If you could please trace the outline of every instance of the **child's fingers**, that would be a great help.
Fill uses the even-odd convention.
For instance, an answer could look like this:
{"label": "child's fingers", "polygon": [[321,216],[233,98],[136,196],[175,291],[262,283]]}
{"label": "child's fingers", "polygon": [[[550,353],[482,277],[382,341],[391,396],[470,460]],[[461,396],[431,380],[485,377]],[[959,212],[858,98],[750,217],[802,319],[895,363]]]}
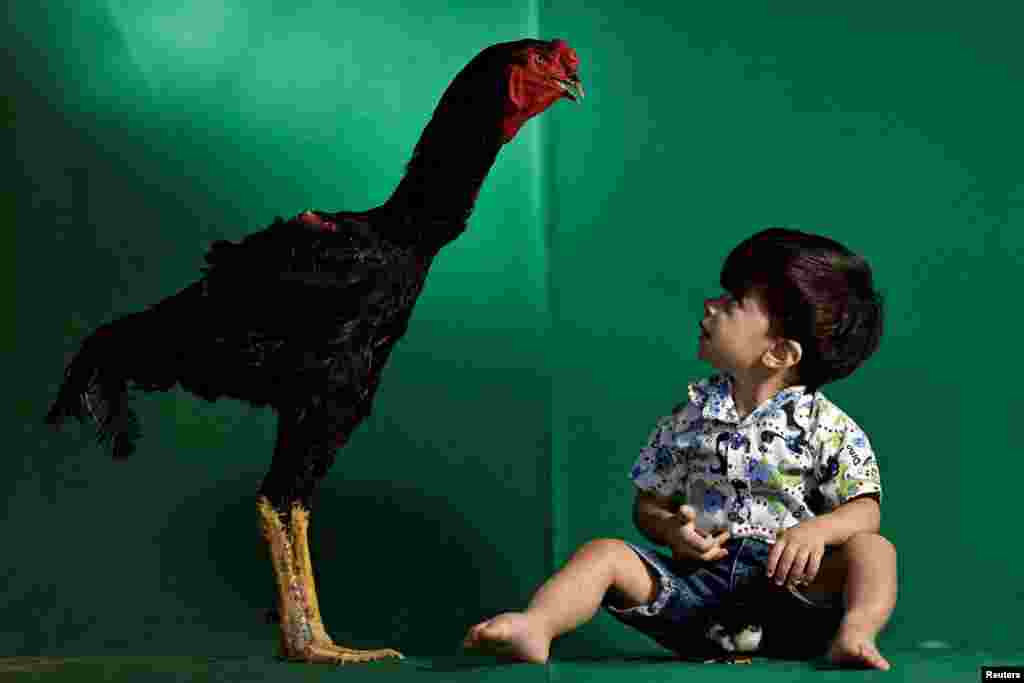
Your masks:
{"label": "child's fingers", "polygon": [[804,578],[804,581],[808,584],[814,581],[820,569],[821,563],[823,556],[817,552],[813,552],[810,557]]}
{"label": "child's fingers", "polygon": [[712,561],[722,559],[728,555],[728,551],[723,548],[718,548],[716,547],[700,555],[700,559],[707,561]]}
{"label": "child's fingers", "polygon": [[683,543],[678,553],[689,559],[710,560],[716,560],[726,557],[728,553],[722,544],[728,536],[727,532],[716,536],[703,536],[689,524],[682,527],[681,532]]}
{"label": "child's fingers", "polygon": [[785,549],[786,542],[782,539],[777,537],[777,539],[770,550],[766,565],[767,578],[772,578],[775,574],[782,551]]}
{"label": "child's fingers", "polygon": [[694,548],[702,553],[712,549],[717,545],[715,541],[712,537],[701,535],[691,524],[683,525],[682,531],[684,540]]}
{"label": "child's fingers", "polygon": [[731,536],[730,532],[727,530],[723,530],[715,539],[715,544],[718,548],[719,552],[719,559],[728,555],[728,551],[725,547],[725,544]]}
{"label": "child's fingers", "polygon": [[703,552],[691,547],[685,547],[673,550],[673,558],[680,559],[708,561],[712,561],[722,559],[728,555],[728,551],[722,548],[713,548]]}
{"label": "child's fingers", "polygon": [[790,569],[796,558],[798,548],[791,544],[786,544],[786,546],[782,551],[777,564],[773,573],[775,583],[780,586],[786,582]]}
{"label": "child's fingers", "polygon": [[793,586],[806,580],[806,572],[810,557],[810,551],[806,548],[801,548],[794,554],[794,560],[790,568],[788,579],[789,586]]}
{"label": "child's fingers", "polygon": [[490,622],[485,621],[475,625],[469,629],[463,641],[463,645],[474,645],[479,639],[479,633]]}

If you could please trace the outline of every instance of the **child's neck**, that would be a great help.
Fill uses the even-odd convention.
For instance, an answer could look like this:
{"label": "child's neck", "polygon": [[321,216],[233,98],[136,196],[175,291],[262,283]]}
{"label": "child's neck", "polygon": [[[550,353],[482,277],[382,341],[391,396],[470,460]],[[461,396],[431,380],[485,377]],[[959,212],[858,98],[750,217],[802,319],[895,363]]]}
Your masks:
{"label": "child's neck", "polygon": [[772,398],[779,392],[792,385],[782,373],[759,377],[746,377],[734,372],[733,377],[733,399],[738,415],[741,420],[745,418],[759,406]]}

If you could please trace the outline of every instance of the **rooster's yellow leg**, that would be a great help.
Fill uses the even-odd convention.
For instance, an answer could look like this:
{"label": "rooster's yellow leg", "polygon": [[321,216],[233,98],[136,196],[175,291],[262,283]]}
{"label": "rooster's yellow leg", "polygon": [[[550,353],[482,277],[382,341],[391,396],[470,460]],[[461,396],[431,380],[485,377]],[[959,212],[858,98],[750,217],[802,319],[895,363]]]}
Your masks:
{"label": "rooster's yellow leg", "polygon": [[312,570],[308,541],[308,527],[309,513],[298,505],[294,505],[291,510],[291,537],[294,543],[295,569],[307,599],[309,621],[314,640],[322,642],[330,640],[322,623]]}
{"label": "rooster's yellow leg", "polygon": [[297,505],[292,508],[290,525],[286,528],[280,516],[265,497],[260,496],[258,502],[262,531],[270,552],[279,595],[278,611],[280,618],[282,656],[293,661],[340,664],[366,662],[391,657],[403,657],[396,650],[387,649],[362,651],[339,646],[333,643],[327,634],[320,616],[308,546],[308,512]]}

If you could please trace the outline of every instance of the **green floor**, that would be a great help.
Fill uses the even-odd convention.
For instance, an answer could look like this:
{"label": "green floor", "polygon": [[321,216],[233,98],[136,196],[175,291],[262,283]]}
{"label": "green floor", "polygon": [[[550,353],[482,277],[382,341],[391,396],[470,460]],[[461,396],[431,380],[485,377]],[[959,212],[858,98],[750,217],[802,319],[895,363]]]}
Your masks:
{"label": "green floor", "polygon": [[62,658],[27,657],[0,659],[0,680],[99,681],[181,680],[186,681],[271,681],[279,682],[329,680],[390,682],[477,681],[526,682],[535,681],[642,681],[646,682],[695,680],[698,675],[702,681],[753,680],[761,681],[908,680],[935,683],[980,680],[981,665],[1024,666],[1024,653],[939,650],[886,651],[893,666],[891,672],[832,670],[815,663],[756,660],[750,665],[699,664],[680,662],[668,657],[621,658],[617,657],[552,661],[548,666],[498,663],[487,657],[413,657],[400,661],[341,667],[299,665],[280,661],[270,656],[191,657],[187,656],[68,657]]}

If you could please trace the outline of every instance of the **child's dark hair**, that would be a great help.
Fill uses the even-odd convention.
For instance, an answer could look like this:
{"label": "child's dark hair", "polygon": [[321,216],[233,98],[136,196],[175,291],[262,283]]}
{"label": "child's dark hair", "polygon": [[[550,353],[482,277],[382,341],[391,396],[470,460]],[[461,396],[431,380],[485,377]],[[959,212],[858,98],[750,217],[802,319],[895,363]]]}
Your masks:
{"label": "child's dark hair", "polygon": [[721,273],[721,286],[737,296],[742,296],[752,289],[762,290],[775,333],[800,342],[803,353],[797,368],[800,381],[812,392],[824,385],[849,375],[878,349],[883,329],[883,303],[881,294],[874,289],[871,269],[866,260],[829,238],[784,228],[769,228],[750,237],[734,248],[725,261]]}

